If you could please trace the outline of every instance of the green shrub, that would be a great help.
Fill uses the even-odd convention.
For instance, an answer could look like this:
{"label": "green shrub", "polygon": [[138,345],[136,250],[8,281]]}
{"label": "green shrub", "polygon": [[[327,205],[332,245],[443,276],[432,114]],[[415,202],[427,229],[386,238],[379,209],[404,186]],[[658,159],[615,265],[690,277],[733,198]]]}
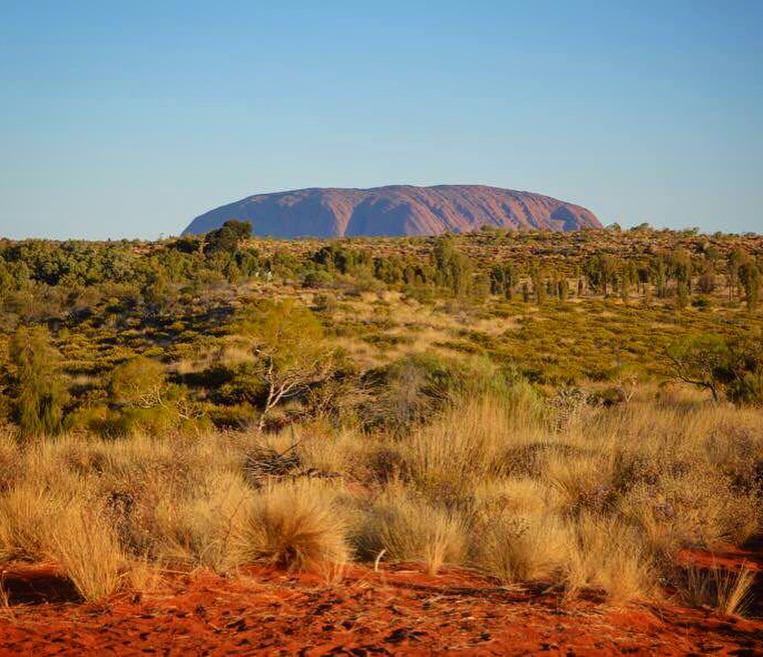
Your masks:
{"label": "green shrub", "polygon": [[[240,381],[251,390],[264,389],[264,400],[259,425],[263,429],[268,413],[279,403],[305,391],[308,386],[327,377],[333,369],[335,352],[326,341],[323,327],[313,313],[305,307],[289,300],[281,302],[263,301],[242,313],[236,326],[237,333],[244,339],[253,359],[250,366],[241,373],[248,381]],[[259,400],[249,396],[246,401],[255,402]]]}
{"label": "green shrub", "polygon": [[127,407],[136,408],[149,408],[161,405],[166,392],[167,384],[163,366],[158,361],[142,356],[138,356],[116,367],[111,373],[108,387],[111,399],[116,404]]}
{"label": "green shrub", "polygon": [[57,433],[62,429],[63,423],[64,407],[69,399],[66,383],[59,370],[60,364],[60,356],[56,349],[51,346],[48,331],[41,327],[30,328],[21,326],[13,337],[9,349],[11,361],[15,368],[12,387],[15,419],[24,435],[40,435]]}

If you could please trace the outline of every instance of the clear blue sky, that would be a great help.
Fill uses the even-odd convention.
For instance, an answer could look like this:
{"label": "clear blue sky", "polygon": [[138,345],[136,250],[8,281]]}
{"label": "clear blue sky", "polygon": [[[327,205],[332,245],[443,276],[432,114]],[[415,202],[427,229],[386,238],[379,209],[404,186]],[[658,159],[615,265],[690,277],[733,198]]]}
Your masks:
{"label": "clear blue sky", "polygon": [[763,2],[445,2],[121,2],[0,2],[0,236],[96,237],[147,237],[179,233],[191,218],[211,208],[254,193],[312,186],[364,187],[385,184],[482,183],[541,192],[588,206],[606,223],[617,220],[626,225],[647,221],[659,226],[763,232]]}

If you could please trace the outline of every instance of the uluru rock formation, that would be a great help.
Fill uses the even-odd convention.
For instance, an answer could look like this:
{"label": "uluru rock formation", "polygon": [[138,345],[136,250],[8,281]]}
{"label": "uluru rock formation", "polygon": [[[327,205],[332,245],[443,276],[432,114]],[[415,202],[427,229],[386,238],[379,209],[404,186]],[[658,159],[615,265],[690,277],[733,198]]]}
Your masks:
{"label": "uluru rock formation", "polygon": [[592,212],[583,207],[538,194],[479,185],[443,185],[428,187],[397,185],[366,189],[316,188],[255,195],[210,211],[195,218],[185,230],[183,234],[202,234],[219,227],[229,219],[251,221],[253,234],[287,238],[300,237],[428,235],[448,232],[469,232],[486,225],[524,230],[541,229],[568,231],[589,227],[601,227],[600,222]]}

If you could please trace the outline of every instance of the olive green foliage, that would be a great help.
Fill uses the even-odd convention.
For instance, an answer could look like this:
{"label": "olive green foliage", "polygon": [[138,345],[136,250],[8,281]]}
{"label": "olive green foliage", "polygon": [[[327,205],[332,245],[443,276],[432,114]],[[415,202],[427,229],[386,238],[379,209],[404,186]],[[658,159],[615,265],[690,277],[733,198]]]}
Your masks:
{"label": "olive green foliage", "polygon": [[[708,392],[742,405],[760,403],[761,374],[755,345],[763,325],[758,303],[763,241],[759,236],[702,235],[694,231],[658,231],[645,226],[632,230],[565,233],[484,230],[474,234],[430,237],[287,241],[250,238],[246,223],[232,222],[209,234],[154,242],[0,241],[0,342],[5,348],[20,325],[47,325],[62,356],[53,368],[70,379],[70,398],[53,405],[69,417],[65,426],[120,434],[162,418],[161,431],[204,419],[229,428],[272,418],[270,425],[314,412],[397,428],[439,412],[438,387],[432,384],[441,365],[453,375],[468,360],[481,360],[502,371],[508,369],[539,386],[591,385],[621,389],[624,372],[635,368],[643,380],[676,378],[676,364],[664,356],[669,346],[696,335],[716,335],[730,350],[702,379]],[[17,367],[6,358],[0,414],[19,422]],[[267,336],[278,331],[264,319],[283,313],[292,305],[284,335],[300,334],[301,342],[278,337],[279,350]],[[126,381],[152,382],[157,374],[163,382],[128,399]],[[299,367],[285,355],[294,349],[307,355]],[[682,371],[693,357],[690,349],[678,359]],[[275,373],[301,373],[299,383],[291,375],[275,379]],[[407,382],[422,394],[420,399],[406,389]],[[378,400],[376,410],[368,412],[370,398]],[[280,311],[267,311],[268,298]],[[249,323],[250,332],[239,330],[239,323]],[[346,356],[337,363],[338,346]]]}
{"label": "olive green foliage", "polygon": [[54,434],[61,431],[64,407],[68,399],[66,384],[59,371],[60,356],[50,342],[50,336],[44,327],[20,327],[11,340],[9,352],[10,360],[14,368],[12,391],[15,418],[23,434],[29,436]]}
{"label": "olive green foliage", "polygon": [[751,338],[727,340],[717,335],[700,334],[688,336],[670,345],[666,352],[674,373],[679,380],[711,391],[714,400],[718,401],[723,391],[731,401],[740,404],[757,405],[763,403],[763,341],[759,338]]}
{"label": "olive green foliage", "polygon": [[763,406],[763,335],[751,336],[733,339],[730,343],[731,356],[728,369],[729,373],[726,393],[729,400],[739,405]]}
{"label": "olive green foliage", "polygon": [[266,391],[260,423],[263,427],[267,415],[279,402],[299,394],[310,384],[326,377],[332,368],[334,352],[325,340],[323,327],[313,313],[307,308],[287,299],[281,302],[264,301],[244,311],[236,325],[236,331],[246,342],[254,359],[255,370],[253,374],[262,379]]}
{"label": "olive green foliage", "polygon": [[695,385],[710,390],[715,400],[719,400],[719,392],[730,357],[728,346],[722,338],[712,335],[701,335],[687,338],[670,345],[666,352],[675,372],[676,377],[683,382]]}
{"label": "olive green foliage", "polygon": [[596,292],[600,292],[605,296],[609,295],[610,287],[614,282],[616,275],[616,263],[613,257],[606,254],[597,254],[586,261],[584,268],[590,289]]}
{"label": "olive green foliage", "polygon": [[518,281],[518,278],[514,267],[511,263],[495,264],[490,271],[490,292],[495,295],[503,296],[507,299],[512,299],[514,289]]}
{"label": "olive green foliage", "polygon": [[462,296],[468,293],[472,284],[473,266],[469,258],[459,251],[452,236],[447,235],[438,239],[435,245],[433,255],[436,272],[436,282],[441,286],[449,289],[457,296]]}
{"label": "olive green foliage", "polygon": [[747,259],[739,266],[739,278],[745,292],[745,299],[749,310],[753,310],[757,307],[759,298],[761,284],[763,280],[763,277],[759,268],[754,261]]}
{"label": "olive green foliage", "polygon": [[138,356],[118,366],[112,371],[109,383],[109,391],[111,399],[118,405],[137,408],[148,408],[161,405],[165,396],[167,384],[163,366],[159,362],[149,358]]}
{"label": "olive green foliage", "polygon": [[235,253],[238,249],[241,242],[250,236],[251,232],[251,224],[248,222],[242,222],[234,220],[229,220],[224,223],[222,227],[206,234],[205,239],[205,252],[210,255],[220,252],[231,253]]}
{"label": "olive green foliage", "polygon": [[115,367],[109,378],[108,389],[112,410],[101,424],[102,433],[129,434],[140,432],[161,433],[184,426],[189,431],[204,426],[198,406],[188,399],[187,391],[183,386],[168,382],[164,365],[156,360],[142,356],[137,356]]}
{"label": "olive green foliage", "polygon": [[486,359],[476,357],[466,360],[442,357],[431,351],[398,360],[386,367],[367,373],[366,380],[373,391],[362,413],[366,426],[378,428],[382,427],[395,433],[400,433],[410,430],[412,426],[428,421],[440,411],[474,395],[491,394],[506,395],[511,382],[517,378],[516,371],[499,368]]}

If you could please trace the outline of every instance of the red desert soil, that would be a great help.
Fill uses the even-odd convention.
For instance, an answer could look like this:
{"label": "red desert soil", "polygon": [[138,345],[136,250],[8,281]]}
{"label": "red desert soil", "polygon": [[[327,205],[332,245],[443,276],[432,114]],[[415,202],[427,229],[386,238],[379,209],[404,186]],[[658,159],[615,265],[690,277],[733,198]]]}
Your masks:
{"label": "red desert soil", "polygon": [[[563,603],[557,592],[534,589],[510,590],[465,570],[449,570],[435,577],[424,574],[418,567],[388,566],[378,573],[363,567],[350,567],[338,583],[329,584],[317,576],[299,576],[268,569],[251,569],[239,578],[227,579],[203,571],[188,575],[167,575],[157,593],[118,596],[99,606],[74,602],[74,590],[49,567],[25,567],[2,574],[10,604],[0,611],[0,655],[303,655],[422,655],[443,654],[482,655],[725,655],[748,656],[763,655],[763,619],[718,618],[710,610],[682,608],[670,602],[660,605],[632,605],[622,610],[610,609],[595,598]],[[747,553],[728,550],[723,557],[726,567],[738,567],[742,562],[761,571],[763,554],[760,543]],[[706,555],[685,552],[684,559],[703,564]],[[761,613],[759,578],[756,615]]]}

